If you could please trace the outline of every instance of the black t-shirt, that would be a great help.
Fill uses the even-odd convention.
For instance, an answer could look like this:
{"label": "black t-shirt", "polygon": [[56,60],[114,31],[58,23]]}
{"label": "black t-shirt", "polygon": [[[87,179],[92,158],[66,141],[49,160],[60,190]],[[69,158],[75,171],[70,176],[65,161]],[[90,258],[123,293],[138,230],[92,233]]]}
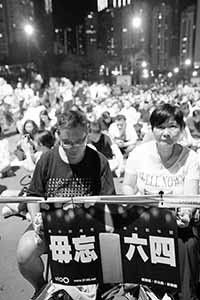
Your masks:
{"label": "black t-shirt", "polygon": [[96,195],[110,195],[115,194],[115,190],[111,171],[107,159],[100,153],[88,147],[87,147],[82,161],[75,165],[69,164],[62,160],[59,153],[58,147],[55,147],[42,155],[36,166],[27,196],[56,197],[56,196],[63,197],[89,196]]}
{"label": "black t-shirt", "polygon": [[[84,196],[107,195],[115,195],[115,189],[112,174],[107,160],[104,155],[103,155],[97,151],[87,147],[82,161],[75,165],[69,164],[63,161],[60,156],[58,147],[55,147],[42,155],[36,166],[30,186],[28,191],[27,196],[38,196],[47,198],[50,197],[77,197]],[[104,204],[100,205],[95,205],[95,211],[92,216],[101,222],[101,223],[105,221],[104,216]],[[56,203],[49,205],[43,204],[41,208],[42,210],[54,210],[58,207]],[[113,210],[112,205],[109,205],[110,209]]]}
{"label": "black t-shirt", "polygon": [[112,143],[110,137],[107,135],[102,133],[99,140],[97,142],[91,141],[91,142],[95,147],[98,151],[105,155],[106,158],[108,159],[112,159],[113,157],[113,155],[111,147]]}

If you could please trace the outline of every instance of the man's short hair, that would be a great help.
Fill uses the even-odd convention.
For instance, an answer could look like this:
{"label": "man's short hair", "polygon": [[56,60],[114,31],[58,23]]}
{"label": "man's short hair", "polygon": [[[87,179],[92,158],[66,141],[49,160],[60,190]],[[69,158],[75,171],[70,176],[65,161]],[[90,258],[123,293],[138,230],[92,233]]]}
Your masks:
{"label": "man's short hair", "polygon": [[63,113],[65,114],[61,114],[60,118],[58,121],[58,129],[68,129],[75,128],[78,126],[80,126],[86,129],[87,131],[88,125],[88,121],[85,113],[82,111],[78,109],[76,110],[72,109],[74,110],[68,110],[70,111]]}

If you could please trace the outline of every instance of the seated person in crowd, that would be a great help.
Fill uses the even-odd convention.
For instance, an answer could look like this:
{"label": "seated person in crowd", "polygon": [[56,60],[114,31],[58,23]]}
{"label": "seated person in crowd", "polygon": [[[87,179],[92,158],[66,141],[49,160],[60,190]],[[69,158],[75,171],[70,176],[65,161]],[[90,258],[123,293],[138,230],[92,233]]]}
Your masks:
{"label": "seated person in crowd", "polygon": [[112,117],[111,119],[110,112],[108,111],[104,111],[106,112],[103,112],[101,116],[100,116],[98,120],[101,127],[101,128],[102,131],[106,131],[107,132],[109,128],[109,127],[113,122],[114,121]]}
{"label": "seated person in crowd", "polygon": [[200,146],[200,107],[197,106],[192,109],[192,116],[187,119],[186,123],[190,131],[190,133],[194,141],[194,145],[197,151]]}
{"label": "seated person in crowd", "polygon": [[40,130],[35,134],[34,139],[35,140],[30,140],[30,138],[26,136],[25,135],[21,141],[21,146],[26,158],[24,160],[16,162],[16,161],[12,162],[12,165],[17,165],[21,167],[23,167],[27,170],[31,172],[33,172],[35,168],[35,166],[41,155],[53,147],[55,142],[55,138],[50,130]]}
{"label": "seated person in crowd", "polygon": [[[198,156],[195,152],[187,147],[182,146],[178,141],[185,125],[182,112],[179,107],[168,104],[163,104],[155,109],[150,116],[150,122],[154,139],[135,148],[129,155],[125,169],[125,174],[123,186],[124,194],[157,194],[162,191],[167,194],[182,195],[197,195],[199,191],[199,184],[200,172]],[[194,231],[194,223],[192,219],[195,213],[195,209],[190,207],[180,207],[177,211],[178,239],[179,261],[180,272],[181,290],[180,298],[174,299],[187,300],[195,300],[199,299],[198,292],[200,256],[199,239],[198,233]]]}
{"label": "seated person in crowd", "polygon": [[5,138],[4,137],[3,131],[1,125],[0,127],[0,178],[9,176],[13,173],[11,167],[10,162],[11,164],[10,153],[9,144],[7,139]]}
{"label": "seated person in crowd", "polygon": [[121,151],[124,156],[126,157],[130,151],[132,151],[134,147],[135,147],[138,140],[138,137],[135,129],[132,124],[128,124],[126,121],[126,117],[123,115],[119,115],[115,118],[115,122],[110,125],[109,130],[108,129],[109,134],[115,143],[117,144]]}
{"label": "seated person in crowd", "polygon": [[[50,131],[44,130],[45,131],[40,131],[36,134],[34,142],[32,140],[31,144],[27,137],[24,137],[22,142],[21,145],[26,157],[27,158],[21,161],[13,162],[10,164],[21,166],[19,167],[24,167],[27,171],[32,172],[34,171],[36,164],[40,158],[42,154],[46,152],[51,149],[54,145],[55,141],[54,137]],[[2,208],[2,216],[5,218],[10,217],[8,216],[19,214],[29,219],[29,215],[27,215],[27,212],[26,207],[22,206],[21,205],[17,203],[12,203],[14,204],[9,203]],[[18,196],[20,192],[19,190],[6,190],[0,195],[5,196]],[[33,142],[34,143],[35,149],[35,153],[34,151],[33,153],[32,146]]]}
{"label": "seated person in crowd", "polygon": [[113,142],[109,135],[103,132],[102,133],[101,127],[99,123],[99,121],[94,121],[90,123],[90,128],[88,140],[88,144],[92,144],[93,145],[95,149],[104,154],[107,159],[108,159],[111,171],[114,172],[117,177],[120,177],[123,172],[124,169],[123,156],[119,148],[116,143]]}
{"label": "seated person in crowd", "polygon": [[38,128],[40,124],[40,112],[43,110],[45,110],[45,106],[43,105],[41,105],[40,100],[38,96],[34,96],[31,100],[31,101],[27,109],[24,113],[23,119],[17,121],[16,124],[16,125],[18,132],[22,133],[22,128],[26,120],[32,120],[37,124]]}
{"label": "seated person in crowd", "polygon": [[[106,195],[114,195],[115,191],[113,179],[109,164],[105,156],[93,149],[87,146],[88,128],[88,121],[86,115],[79,110],[75,111],[67,111],[59,121],[58,134],[60,144],[42,155],[36,166],[27,196],[42,197],[64,197]],[[46,253],[46,248],[44,236],[42,229],[42,221],[40,215],[41,206],[37,203],[29,203],[28,206],[32,220],[32,224],[20,239],[17,250],[17,259],[20,272],[29,283],[34,287],[35,291],[33,299],[36,299],[41,289],[46,284],[43,274],[44,269],[43,262],[41,258],[42,254]],[[82,299],[81,292],[87,297],[87,286],[81,286],[81,291],[76,287],[73,288],[80,294],[80,299]],[[104,211],[102,208],[102,213],[96,217],[101,221],[104,220]],[[56,205],[53,205],[52,209],[56,209]],[[96,289],[96,284],[94,287],[94,296]]]}
{"label": "seated person in crowd", "polygon": [[50,117],[47,110],[42,110],[40,113],[39,118],[40,116],[40,124],[39,128],[42,130],[51,130],[55,125],[57,120],[55,119],[57,118],[51,119]]}
{"label": "seated person in crowd", "polygon": [[[17,143],[17,146],[15,151],[14,152],[15,156],[16,154],[17,159],[21,161],[25,159],[26,157],[26,156],[23,149],[22,148],[21,144],[24,142],[24,138],[26,137],[32,145],[32,149],[33,153],[35,151],[34,146],[33,140],[34,140],[35,135],[38,131],[38,127],[36,123],[33,120],[29,119],[31,120],[26,120],[22,128],[21,138],[20,139]],[[17,162],[17,160],[14,161]]]}
{"label": "seated person in crowd", "polygon": [[120,114],[123,114],[125,116],[128,123],[135,125],[138,121],[140,117],[140,113],[136,111],[137,110],[133,107],[131,102],[130,99],[124,99],[123,103],[123,107],[121,111],[120,110]]}

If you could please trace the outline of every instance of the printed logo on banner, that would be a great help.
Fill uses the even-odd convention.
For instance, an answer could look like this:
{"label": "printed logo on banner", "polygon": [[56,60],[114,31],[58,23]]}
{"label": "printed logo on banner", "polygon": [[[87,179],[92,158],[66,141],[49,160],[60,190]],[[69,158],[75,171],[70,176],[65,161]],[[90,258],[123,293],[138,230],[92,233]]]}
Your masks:
{"label": "printed logo on banner", "polygon": [[50,263],[53,281],[57,283],[75,285],[101,283],[117,283],[121,282],[150,284],[152,286],[156,286],[163,290],[178,289],[179,286],[177,251],[177,234],[176,221],[172,212],[166,209],[155,208],[127,207],[126,212],[125,219],[123,213],[117,216],[120,226],[112,233],[105,232],[105,225],[86,213],[80,213],[78,209],[74,215],[73,219],[69,220],[69,212],[60,210],[43,213],[45,234],[49,247]]}

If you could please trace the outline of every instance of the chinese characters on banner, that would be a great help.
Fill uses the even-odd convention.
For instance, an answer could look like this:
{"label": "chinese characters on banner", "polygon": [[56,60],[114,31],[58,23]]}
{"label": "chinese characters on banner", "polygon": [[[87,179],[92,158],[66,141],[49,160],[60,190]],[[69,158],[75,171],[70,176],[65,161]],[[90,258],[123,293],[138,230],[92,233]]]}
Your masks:
{"label": "chinese characters on banner", "polygon": [[[50,263],[53,281],[56,283],[75,285],[101,283],[117,283],[122,282],[147,284],[158,287],[164,291],[177,289],[179,285],[177,249],[177,234],[176,221],[173,214],[170,210],[154,207],[148,208],[132,206],[121,209],[119,205],[119,209],[115,209],[115,215],[112,214],[113,219],[117,217],[118,225],[112,233],[105,231],[105,225],[90,214],[77,207],[73,214],[71,210],[65,211],[60,209],[55,211],[50,211],[43,214],[45,234],[48,241],[49,249]],[[93,209],[97,209],[96,205]]]}

